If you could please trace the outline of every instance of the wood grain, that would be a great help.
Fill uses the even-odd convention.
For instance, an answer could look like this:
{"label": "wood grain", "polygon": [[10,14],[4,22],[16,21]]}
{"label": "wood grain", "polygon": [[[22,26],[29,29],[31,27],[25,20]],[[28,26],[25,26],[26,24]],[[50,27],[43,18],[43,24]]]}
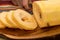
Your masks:
{"label": "wood grain", "polygon": [[46,28],[40,29],[39,27],[36,29],[32,31],[28,31],[17,29],[10,29],[8,28],[4,29],[0,29],[0,34],[2,34],[10,38],[15,39],[30,39],[41,38],[45,37],[52,36],[59,34],[60,34],[60,26],[55,26],[50,28]]}

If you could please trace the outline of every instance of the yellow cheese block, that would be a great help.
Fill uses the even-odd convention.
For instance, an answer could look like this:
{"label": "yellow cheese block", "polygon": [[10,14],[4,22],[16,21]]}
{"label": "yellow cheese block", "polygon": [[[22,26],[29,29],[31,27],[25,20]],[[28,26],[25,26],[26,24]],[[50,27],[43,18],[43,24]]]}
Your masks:
{"label": "yellow cheese block", "polygon": [[[49,0],[47,1],[37,1],[33,3],[33,12],[35,17],[37,21],[40,26],[40,27],[45,26],[46,26],[46,24],[50,26],[59,25],[60,25],[60,1],[55,0],[55,1],[50,0],[52,1]],[[41,23],[41,21],[42,21],[42,22]],[[44,24],[43,25],[43,23],[44,23]]]}
{"label": "yellow cheese block", "polygon": [[0,15],[0,19],[3,24],[8,27],[12,27],[11,23],[10,25],[9,22],[7,22],[6,16],[8,12],[2,12]]}
{"label": "yellow cheese block", "polygon": [[16,21],[18,25],[19,23],[19,27],[17,28],[21,28],[25,30],[34,30],[37,26],[37,24],[33,16],[27,12],[21,9],[17,9],[13,14],[13,19],[14,17],[15,23]]}
{"label": "yellow cheese block", "polygon": [[9,12],[6,17],[6,18],[10,25],[11,23],[12,27],[10,28],[17,28],[18,25],[16,24],[12,18],[12,14],[15,12],[13,10],[9,11]]}

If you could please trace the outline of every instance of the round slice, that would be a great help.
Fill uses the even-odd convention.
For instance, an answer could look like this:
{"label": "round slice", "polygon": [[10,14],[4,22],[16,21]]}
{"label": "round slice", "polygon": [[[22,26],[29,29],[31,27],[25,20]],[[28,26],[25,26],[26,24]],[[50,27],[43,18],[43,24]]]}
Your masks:
{"label": "round slice", "polygon": [[12,19],[12,13],[15,11],[9,11],[9,12],[6,17],[6,18],[10,25],[11,23],[12,27],[13,28],[17,28],[16,25]]}
{"label": "round slice", "polygon": [[11,23],[10,25],[9,22],[7,22],[6,16],[8,12],[2,12],[0,15],[0,19],[3,24],[4,22],[4,25],[10,28],[12,27]]}
{"label": "round slice", "polygon": [[17,25],[18,23],[20,27],[18,27],[19,29],[21,27],[22,28],[25,30],[34,30],[37,26],[37,24],[33,16],[27,12],[23,10],[19,9],[17,10],[13,13],[13,17],[14,19],[17,23]]}
{"label": "round slice", "polygon": [[14,21],[12,18],[12,13],[14,13],[13,9],[12,11],[9,12],[6,17],[8,22],[12,25],[14,26],[11,28],[18,28],[16,27],[20,25],[16,25],[18,24],[15,22]]}
{"label": "round slice", "polygon": [[0,21],[0,29],[5,28],[7,27]]}
{"label": "round slice", "polygon": [[[0,30],[2,28],[6,28],[6,27],[1,21],[0,19]],[[1,13],[0,12],[0,14],[1,14]]]}

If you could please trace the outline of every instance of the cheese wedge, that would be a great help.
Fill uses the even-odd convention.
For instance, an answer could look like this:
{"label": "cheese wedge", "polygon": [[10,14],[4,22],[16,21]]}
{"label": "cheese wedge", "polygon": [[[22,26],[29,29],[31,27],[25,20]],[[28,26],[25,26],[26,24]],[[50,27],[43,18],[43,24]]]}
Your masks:
{"label": "cheese wedge", "polygon": [[8,12],[2,12],[0,15],[0,19],[3,24],[8,27],[12,27],[11,23],[10,25],[9,22],[7,22],[6,16]]}
{"label": "cheese wedge", "polygon": [[[51,26],[60,25],[60,1],[55,0],[55,1],[50,0],[52,1],[47,0],[49,1],[37,1],[33,3],[33,12],[36,19],[40,27],[44,27],[43,26],[45,27],[47,23],[48,26]],[[38,12],[39,12],[39,13],[38,14]],[[40,15],[40,16],[39,17],[39,15]],[[42,22],[41,23],[41,21],[42,21]],[[43,25],[43,23],[44,23],[44,24]]]}
{"label": "cheese wedge", "polygon": [[10,28],[17,28],[18,25],[16,24],[12,18],[12,13],[14,13],[13,9],[11,12],[10,10],[8,14],[7,14],[6,18],[10,25],[11,23],[12,27]]}
{"label": "cheese wedge", "polygon": [[16,21],[18,25],[19,23],[19,27],[17,28],[21,28],[25,30],[34,30],[37,26],[37,24],[33,16],[31,15],[27,12],[21,9],[17,9],[13,14],[13,19],[14,17],[15,23]]}

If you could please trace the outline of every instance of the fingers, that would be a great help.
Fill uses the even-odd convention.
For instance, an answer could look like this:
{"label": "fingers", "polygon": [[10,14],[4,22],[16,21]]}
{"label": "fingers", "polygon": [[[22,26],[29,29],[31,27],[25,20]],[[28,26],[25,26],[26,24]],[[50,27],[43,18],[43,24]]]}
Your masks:
{"label": "fingers", "polygon": [[27,10],[30,10],[29,4],[28,6],[30,0],[11,0],[14,5],[18,5],[20,8],[24,8],[23,7]]}
{"label": "fingers", "polygon": [[25,9],[30,9],[28,5],[29,4],[29,0],[24,0],[22,1],[22,5],[23,5]]}
{"label": "fingers", "polygon": [[22,0],[11,0],[13,4],[19,6],[20,8],[24,8],[22,7],[23,5],[22,4]]}
{"label": "fingers", "polygon": [[17,4],[16,0],[11,0],[11,1],[14,5],[18,5]]}

